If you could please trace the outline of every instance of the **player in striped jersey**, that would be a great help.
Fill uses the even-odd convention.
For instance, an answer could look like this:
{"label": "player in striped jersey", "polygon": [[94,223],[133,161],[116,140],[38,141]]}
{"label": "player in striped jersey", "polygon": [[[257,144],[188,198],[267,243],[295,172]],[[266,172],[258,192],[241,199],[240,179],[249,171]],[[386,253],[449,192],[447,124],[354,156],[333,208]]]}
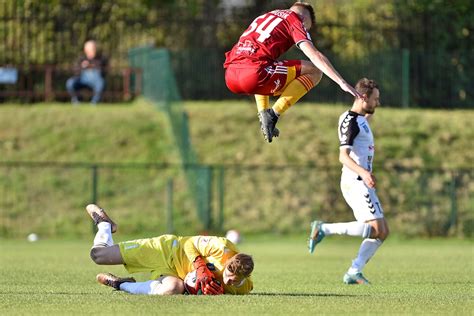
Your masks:
{"label": "player in striped jersey", "polygon": [[183,237],[172,235],[166,235],[150,238],[127,241],[114,244],[112,233],[116,232],[117,226],[110,218],[104,210],[94,204],[89,204],[86,209],[98,228],[90,254],[93,261],[100,265],[123,265],[129,273],[146,272],[151,273],[151,280],[144,282],[137,282],[131,277],[121,278],[109,273],[102,273],[97,276],[97,282],[133,294],[165,295],[182,294],[186,291],[182,281],[188,273],[197,270],[196,293],[199,289],[205,295],[232,294],[247,294],[254,288],[250,275],[253,271],[254,265],[252,257],[239,252],[233,243],[222,237],[210,236],[199,236]]}
{"label": "player in striped jersey", "polygon": [[[308,31],[315,23],[315,16],[313,7],[307,3],[297,2],[286,10],[275,10],[264,14],[256,18],[242,35],[231,51],[227,52],[224,64],[226,85],[233,92],[239,94],[251,94],[255,95],[261,127],[264,137],[268,142],[272,142],[272,138],[279,135],[279,131],[275,126],[280,116],[310,90],[319,83],[324,73],[339,85],[341,89],[357,97],[357,91],[344,80],[322,53],[315,48]],[[277,60],[281,55],[290,49],[294,44],[311,60]],[[269,102],[269,96],[280,96],[271,109]]]}
{"label": "player in striped jersey", "polygon": [[362,269],[388,236],[389,232],[388,225],[384,217],[383,210],[375,190],[376,182],[372,169],[375,146],[374,139],[367,117],[371,116],[379,104],[379,93],[378,85],[372,80],[364,78],[357,81],[356,90],[363,96],[355,100],[351,109],[340,116],[338,133],[340,142],[340,150],[339,159],[342,164],[341,187],[344,198],[353,211],[356,221],[340,223],[325,223],[321,221],[312,221],[309,242],[309,252],[313,253],[315,247],[325,236],[333,234],[356,236],[364,238],[360,247],[357,257],[352,261],[352,265],[344,276],[343,281],[347,284],[369,284],[368,280],[362,275]]}

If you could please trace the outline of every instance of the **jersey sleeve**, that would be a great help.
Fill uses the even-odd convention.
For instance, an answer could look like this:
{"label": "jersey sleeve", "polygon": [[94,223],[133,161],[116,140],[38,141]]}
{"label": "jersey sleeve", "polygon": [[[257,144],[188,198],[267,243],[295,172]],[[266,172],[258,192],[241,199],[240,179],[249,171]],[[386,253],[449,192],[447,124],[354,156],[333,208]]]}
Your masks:
{"label": "jersey sleeve", "polygon": [[307,41],[312,42],[311,36],[304,26],[303,22],[300,20],[296,14],[293,14],[288,17],[289,26],[291,35],[296,46],[299,47],[300,42]]}
{"label": "jersey sleeve", "polygon": [[352,148],[354,140],[359,133],[360,129],[357,122],[357,115],[349,113],[343,118],[339,126],[339,139],[341,148]]}
{"label": "jersey sleeve", "polygon": [[213,260],[220,262],[223,266],[227,260],[237,253],[237,251],[227,239],[221,237],[211,236],[193,236],[186,241],[184,245],[184,251],[190,262],[194,262],[195,258],[199,256],[204,258],[213,257]]}

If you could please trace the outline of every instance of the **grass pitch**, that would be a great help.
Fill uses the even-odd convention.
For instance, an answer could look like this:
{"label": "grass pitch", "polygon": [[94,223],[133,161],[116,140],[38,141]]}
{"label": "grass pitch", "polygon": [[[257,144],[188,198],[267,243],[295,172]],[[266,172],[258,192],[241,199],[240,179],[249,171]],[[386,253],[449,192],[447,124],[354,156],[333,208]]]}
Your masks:
{"label": "grass pitch", "polygon": [[[316,248],[315,255],[308,254],[305,241],[306,236],[280,237],[269,236],[248,238],[240,245],[240,249],[255,256],[256,268],[253,275],[255,289],[251,295],[210,297],[181,295],[168,297],[138,296],[112,290],[96,283],[94,278],[97,273],[109,271],[121,275],[127,275],[122,266],[107,267],[95,265],[89,258],[90,240],[73,241],[43,240],[36,242],[0,240],[0,315],[33,314],[37,315],[116,314],[122,315],[157,314],[209,314],[230,315],[265,314],[269,315],[334,314],[433,314],[470,315],[473,309],[474,249],[472,241],[448,240],[406,240],[388,239],[363,272],[371,282],[371,286],[350,286],[342,284],[342,277],[358,248],[360,240],[353,238],[327,238]],[[139,275],[138,280],[145,280],[147,275]]]}

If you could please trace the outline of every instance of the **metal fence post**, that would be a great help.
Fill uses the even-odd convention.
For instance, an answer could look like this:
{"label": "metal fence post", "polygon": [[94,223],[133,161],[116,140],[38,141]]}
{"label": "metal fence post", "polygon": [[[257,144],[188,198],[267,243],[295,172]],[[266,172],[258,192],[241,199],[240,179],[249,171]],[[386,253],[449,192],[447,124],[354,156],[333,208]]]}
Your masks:
{"label": "metal fence post", "polygon": [[[91,203],[97,204],[98,190],[98,167],[97,165],[93,165],[91,166],[92,186]],[[96,230],[96,226],[93,222],[92,225],[92,230],[94,234]]]}
{"label": "metal fence post", "polygon": [[218,224],[218,228],[221,232],[223,230],[224,222],[224,190],[225,186],[224,179],[224,167],[221,166],[219,169],[218,178],[218,207],[219,213]]}
{"label": "metal fence post", "polygon": [[452,171],[452,180],[450,184],[450,189],[451,207],[451,211],[448,222],[447,221],[446,228],[446,234],[450,228],[454,226],[456,229],[457,221],[457,177],[456,172]]}
{"label": "metal fence post", "polygon": [[174,233],[173,216],[173,191],[174,187],[172,178],[170,178],[167,183],[167,201],[166,199],[167,206],[166,210],[167,210],[166,218],[167,226],[167,233],[171,234]]}
{"label": "metal fence post", "polygon": [[409,86],[410,82],[410,75],[409,71],[410,67],[410,53],[408,49],[403,49],[402,52],[402,98],[401,102],[403,107],[405,108],[409,107],[409,97],[410,91]]}
{"label": "metal fence post", "polygon": [[212,207],[212,190],[213,166],[200,166],[204,172],[200,174],[200,177],[204,177],[205,181],[201,182],[201,188],[200,190],[203,195],[203,204],[202,206],[205,213],[204,221],[205,225],[205,229],[208,231],[213,228]]}
{"label": "metal fence post", "polygon": [[189,138],[189,120],[187,112],[183,111],[182,114],[182,119],[183,125],[182,123],[180,134],[181,132],[181,139],[183,154],[184,162],[189,164],[190,160],[189,153],[189,148],[190,146],[188,136]]}

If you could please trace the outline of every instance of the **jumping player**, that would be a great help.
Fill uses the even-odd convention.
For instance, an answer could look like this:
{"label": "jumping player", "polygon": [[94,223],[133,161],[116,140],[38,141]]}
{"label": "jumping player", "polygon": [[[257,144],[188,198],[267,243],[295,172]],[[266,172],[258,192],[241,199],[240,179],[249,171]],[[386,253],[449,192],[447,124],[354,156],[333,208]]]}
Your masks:
{"label": "jumping player", "polygon": [[183,280],[188,273],[195,269],[197,273],[196,290],[201,290],[204,295],[233,294],[247,294],[254,288],[250,275],[254,267],[253,260],[251,256],[238,252],[234,244],[222,237],[204,236],[181,237],[173,235],[164,235],[153,238],[142,239],[122,242],[114,244],[112,235],[117,229],[117,225],[110,218],[104,210],[94,204],[89,204],[86,209],[98,228],[90,254],[93,261],[100,265],[114,265],[123,264],[129,273],[144,272],[151,272],[151,280],[144,282],[137,282],[131,277],[121,278],[109,273],[102,273],[97,275],[97,282],[133,294],[165,295],[183,294],[185,290]]}
{"label": "jumping player", "polygon": [[[286,10],[275,10],[264,14],[256,18],[242,35],[231,51],[227,52],[224,64],[226,85],[235,94],[251,94],[255,95],[260,123],[263,135],[268,142],[272,142],[272,138],[279,136],[279,131],[275,126],[281,114],[294,104],[311,89],[318,84],[324,73],[339,85],[341,89],[357,97],[359,96],[356,90],[345,81],[322,53],[315,48],[308,31],[315,23],[315,15],[313,7],[309,4],[297,2]],[[290,49],[295,44],[311,60],[276,60],[284,53]],[[269,103],[269,96],[280,96],[271,109]]]}
{"label": "jumping player", "polygon": [[362,97],[355,100],[351,109],[340,116],[338,130],[340,145],[339,161],[343,164],[341,179],[341,189],[344,198],[353,211],[356,221],[350,222],[328,224],[321,221],[312,221],[309,242],[309,252],[313,253],[316,246],[325,236],[334,234],[364,237],[357,256],[343,278],[345,284],[369,284],[368,280],[363,276],[362,271],[366,264],[387,237],[389,233],[388,225],[384,217],[383,210],[376,193],[376,181],[372,171],[372,167],[375,147],[373,135],[366,117],[372,115],[379,104],[379,97],[380,93],[377,84],[372,80],[364,78],[358,81],[355,88]]}

